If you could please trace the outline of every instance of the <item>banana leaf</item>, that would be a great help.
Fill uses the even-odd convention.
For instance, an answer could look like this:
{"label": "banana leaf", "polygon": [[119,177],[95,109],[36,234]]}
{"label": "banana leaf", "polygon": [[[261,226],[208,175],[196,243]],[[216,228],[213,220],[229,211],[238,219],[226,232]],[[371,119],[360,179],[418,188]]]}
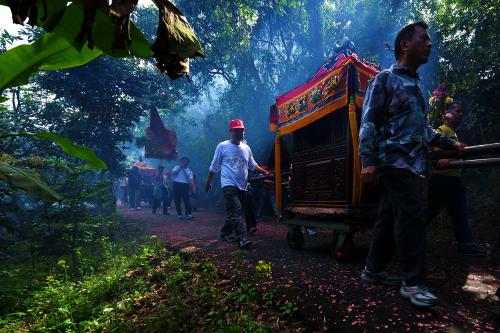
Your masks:
{"label": "banana leaf", "polygon": [[18,46],[0,54],[0,91],[7,88],[28,83],[29,77],[33,75],[40,70],[59,70],[82,65],[96,58],[103,53],[98,49],[91,50],[86,47],[80,52],[76,49],[66,40],[53,33],[47,33],[31,44]]}
{"label": "banana leaf", "polygon": [[[32,25],[43,27],[46,31],[50,31],[57,22],[67,5],[67,0],[36,0],[33,4],[24,14],[24,15],[19,17],[20,20],[25,21],[27,17],[33,16],[32,20],[29,23]],[[16,6],[16,1],[18,4],[18,1],[8,0],[0,0],[0,5],[3,5],[9,7],[13,16],[14,16],[13,10]],[[33,13],[36,15],[31,15],[33,10],[37,10]]]}
{"label": "banana leaf", "polygon": [[[115,27],[109,16],[101,10],[97,9],[92,31],[92,36],[94,41],[95,47],[103,51],[104,53],[114,57],[123,57],[134,56],[140,58],[150,58],[153,54],[148,42],[141,31],[130,21],[130,32],[131,44],[128,50],[113,49],[113,44]],[[67,7],[61,19],[52,32],[64,38],[76,48],[81,50],[88,48],[86,45],[78,45],[74,38],[79,34],[81,27],[81,23],[83,20],[83,9],[81,3],[75,2]]]}
{"label": "banana leaf", "polygon": [[181,58],[186,58],[203,57],[204,53],[197,37],[194,31],[184,15],[173,3],[167,0],[153,0],[153,2],[159,9],[160,13],[157,37],[155,44],[163,42],[169,42],[169,53],[178,55]]}
{"label": "banana leaf", "polygon": [[[36,3],[37,12],[35,25],[43,28],[47,31],[51,31],[59,20],[67,5],[68,0],[37,0]],[[0,0],[0,5],[3,5],[9,7],[13,0]],[[12,7],[11,10],[12,13]]]}
{"label": "banana leaf", "polygon": [[[83,17],[83,9],[82,4],[78,1],[74,1],[67,7],[67,0],[37,0],[38,16],[36,24],[49,32],[53,32],[62,37],[78,49],[83,49],[87,48],[86,43],[82,45],[78,45],[75,41],[75,37],[79,34]],[[110,17],[104,12],[98,8],[92,30],[92,34],[96,47],[112,57],[123,57],[134,56],[140,58],[149,58],[153,55],[149,43],[140,30],[136,27],[134,23],[130,22],[130,32],[131,44],[128,50],[113,50],[113,39],[115,27]],[[9,6],[8,0],[0,0],[0,5]]]}
{"label": "banana leaf", "polygon": [[15,167],[2,162],[0,162],[0,179],[8,181],[12,186],[20,188],[32,195],[42,200],[50,202],[54,202],[62,200],[62,196],[57,193],[53,190],[42,180],[38,174],[31,170]]}
{"label": "banana leaf", "polygon": [[8,133],[0,135],[0,139],[15,136],[35,137],[39,139],[51,141],[55,143],[68,154],[72,156],[80,159],[88,163],[92,168],[100,170],[106,170],[107,168],[105,162],[98,158],[92,150],[88,148],[75,144],[69,140],[69,139],[54,133],[48,132],[31,133],[27,132],[23,132],[19,133]]}
{"label": "banana leaf", "polygon": [[[38,12],[38,17],[37,21],[38,25],[48,32],[51,32],[58,23],[65,10],[67,6],[67,0],[37,0],[39,9]],[[45,1],[46,6],[42,5]],[[48,10],[45,13],[45,7]]]}
{"label": "banana leaf", "polygon": [[168,0],[152,0],[159,10],[159,20],[157,33],[157,37],[151,48],[157,61],[156,65],[162,73],[166,72],[169,77],[174,80],[189,73],[189,58],[200,57],[205,57],[198,39],[183,13],[178,9]]}

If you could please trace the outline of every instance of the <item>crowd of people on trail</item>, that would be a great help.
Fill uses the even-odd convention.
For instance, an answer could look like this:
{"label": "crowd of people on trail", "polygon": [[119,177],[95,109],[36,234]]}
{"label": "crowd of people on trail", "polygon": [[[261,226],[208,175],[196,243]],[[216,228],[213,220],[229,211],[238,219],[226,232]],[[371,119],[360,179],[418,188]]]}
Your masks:
{"label": "crowd of people on trail", "polygon": [[189,157],[182,157],[179,163],[170,170],[161,164],[157,168],[152,174],[145,175],[141,174],[140,168],[134,165],[129,172],[119,179],[118,198],[123,205],[135,210],[142,210],[142,202],[152,208],[152,213],[156,214],[159,208],[161,207],[163,215],[168,215],[173,201],[178,218],[189,220],[193,218],[192,212],[197,211],[198,203],[198,184],[196,175],[189,167]]}
{"label": "crowd of people on trail", "polygon": [[[397,35],[395,43],[395,64],[379,73],[370,84],[365,95],[359,134],[359,154],[362,166],[361,175],[365,186],[378,186],[380,195],[378,214],[373,229],[369,253],[361,275],[362,281],[400,287],[400,294],[416,306],[432,306],[438,302],[438,297],[426,287],[426,227],[442,209],[446,208],[452,220],[460,254],[471,256],[484,256],[485,252],[476,246],[467,220],[465,194],[460,171],[432,171],[428,153],[433,149],[448,149],[463,150],[465,145],[458,140],[455,130],[462,117],[463,107],[458,101],[447,105],[441,126],[436,131],[429,125],[426,102],[419,83],[418,68],[428,61],[432,46],[426,22],[416,22],[403,27]],[[211,192],[214,175],[220,173],[220,185],[225,202],[227,217],[220,231],[221,240],[235,243],[241,248],[247,248],[251,243],[247,236],[256,232],[256,218],[260,217],[264,204],[268,202],[276,220],[281,222],[282,216],[275,204],[275,185],[272,179],[273,168],[265,165],[259,166],[244,138],[245,128],[243,120],[235,119],[229,122],[229,139],[221,142],[216,147],[204,187],[206,192]],[[192,220],[192,198],[197,192],[196,176],[189,167],[189,158],[183,157],[175,167],[168,171],[160,165],[152,182],[152,209],[155,214],[161,205],[166,216],[173,198],[178,218]],[[120,183],[121,194],[133,209],[140,209],[139,198],[145,182],[135,166]],[[397,253],[402,274],[389,273],[386,269],[393,253]],[[445,159],[437,163],[438,167],[446,167],[450,161]],[[249,184],[248,178],[260,177],[263,181]]]}
{"label": "crowd of people on trail", "polygon": [[[151,207],[153,215],[161,208],[162,215],[170,215],[170,210],[173,202],[178,219],[189,220],[193,219],[193,211],[198,211],[198,183],[196,175],[189,167],[189,157],[182,157],[176,165],[169,170],[161,163],[151,175],[151,171],[146,174],[135,164],[124,176],[119,179],[116,192],[117,198],[123,206],[127,206],[133,210],[142,210],[143,206]],[[246,181],[248,178],[261,177],[271,171],[267,165],[246,173],[245,181],[239,185],[246,184],[243,211],[246,227],[246,233],[251,234],[257,232],[257,218],[261,217],[265,205],[269,206],[274,217],[279,222],[283,217],[276,207],[274,191],[274,181],[266,179],[251,184]],[[244,123],[238,120],[240,124]]]}

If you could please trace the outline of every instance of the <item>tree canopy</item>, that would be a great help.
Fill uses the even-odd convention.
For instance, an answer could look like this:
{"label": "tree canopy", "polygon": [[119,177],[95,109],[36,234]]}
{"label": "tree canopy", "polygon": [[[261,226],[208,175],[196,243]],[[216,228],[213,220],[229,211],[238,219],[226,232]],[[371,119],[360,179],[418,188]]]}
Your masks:
{"label": "tree canopy", "polygon": [[[143,135],[141,128],[145,127],[149,107],[155,107],[163,111],[167,125],[177,130],[181,154],[196,156],[196,166],[203,174],[209,161],[212,147],[227,135],[227,121],[235,116],[244,119],[249,129],[247,136],[260,160],[265,161],[271,149],[272,137],[267,128],[269,106],[274,103],[274,97],[287,91],[308,79],[321,64],[333,54],[336,42],[347,36],[352,40],[359,55],[387,67],[393,62],[393,53],[386,50],[386,41],[392,46],[396,32],[407,22],[421,19],[429,22],[434,50],[429,63],[421,68],[425,90],[430,91],[444,81],[448,82],[453,97],[464,102],[467,113],[462,130],[471,144],[498,141],[498,114],[492,111],[495,107],[498,70],[498,22],[494,1],[478,2],[446,1],[320,1],[316,0],[222,1],[180,1],[175,2],[189,19],[204,48],[206,57],[195,59],[190,66],[192,80],[170,82],[159,75],[154,66],[155,60],[137,57],[120,60],[102,56],[82,66],[60,71],[44,71],[31,79],[28,87],[10,89],[14,111],[3,113],[2,122],[9,131],[32,131],[47,129],[66,136],[78,143],[95,150],[114,173],[123,170],[118,166],[125,159],[121,149],[134,140],[134,135]],[[144,45],[153,44],[157,36],[158,10],[154,7],[140,7],[130,14],[136,28],[144,33]],[[32,40],[51,39],[38,30],[25,30]],[[17,37],[3,32],[0,45],[3,49]],[[110,48],[103,53],[115,55]],[[73,27],[74,35],[80,27]]]}

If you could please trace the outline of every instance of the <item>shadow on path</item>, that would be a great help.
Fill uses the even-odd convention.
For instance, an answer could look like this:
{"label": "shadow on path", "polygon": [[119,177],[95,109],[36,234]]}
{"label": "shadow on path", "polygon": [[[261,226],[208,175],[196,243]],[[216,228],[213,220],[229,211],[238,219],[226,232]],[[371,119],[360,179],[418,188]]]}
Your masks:
{"label": "shadow on path", "polygon": [[[316,236],[305,236],[304,250],[299,251],[289,250],[286,240],[287,226],[265,218],[258,225],[258,232],[250,238],[254,245],[248,250],[242,251],[243,263],[251,273],[260,259],[272,263],[272,278],[280,296],[292,301],[300,307],[296,316],[309,331],[348,332],[448,332],[451,327],[461,328],[465,332],[494,332],[499,323],[491,316],[492,310],[500,305],[493,295],[499,285],[500,267],[485,260],[465,261],[456,254],[453,243],[429,240],[428,273],[430,287],[442,297],[442,306],[431,311],[418,309],[399,296],[399,289],[361,283],[359,276],[363,266],[363,259],[357,260],[353,263],[336,263],[329,254],[330,231],[319,231]],[[147,223],[155,234],[177,249],[195,245],[203,255],[214,260],[225,277],[238,279],[241,274],[235,265],[236,244],[219,241],[219,232],[225,220],[224,212],[202,210],[196,214],[194,219],[189,221],[180,220],[175,216],[154,215],[147,208],[140,211],[121,209],[127,222]],[[361,235],[358,243],[367,247],[369,235]]]}

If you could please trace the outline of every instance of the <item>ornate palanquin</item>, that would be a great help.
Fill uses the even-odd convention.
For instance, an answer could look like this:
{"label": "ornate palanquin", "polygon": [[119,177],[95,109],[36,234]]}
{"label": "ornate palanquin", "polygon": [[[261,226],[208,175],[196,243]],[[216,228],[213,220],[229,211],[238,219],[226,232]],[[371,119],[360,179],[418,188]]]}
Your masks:
{"label": "ornate palanquin", "polygon": [[[270,129],[276,132],[275,149],[277,162],[280,156],[280,135],[293,134],[291,193],[291,201],[287,210],[296,213],[311,215],[332,215],[348,213],[361,208],[365,205],[373,205],[374,200],[371,195],[363,192],[360,174],[361,167],[358,155],[358,130],[364,95],[369,83],[379,71],[376,66],[360,58],[349,50],[346,50],[322,65],[309,81],[282,95],[276,97],[276,104],[270,108]],[[277,204],[281,209],[281,186],[277,185],[276,190]],[[276,162],[276,180],[281,179],[281,171]]]}

